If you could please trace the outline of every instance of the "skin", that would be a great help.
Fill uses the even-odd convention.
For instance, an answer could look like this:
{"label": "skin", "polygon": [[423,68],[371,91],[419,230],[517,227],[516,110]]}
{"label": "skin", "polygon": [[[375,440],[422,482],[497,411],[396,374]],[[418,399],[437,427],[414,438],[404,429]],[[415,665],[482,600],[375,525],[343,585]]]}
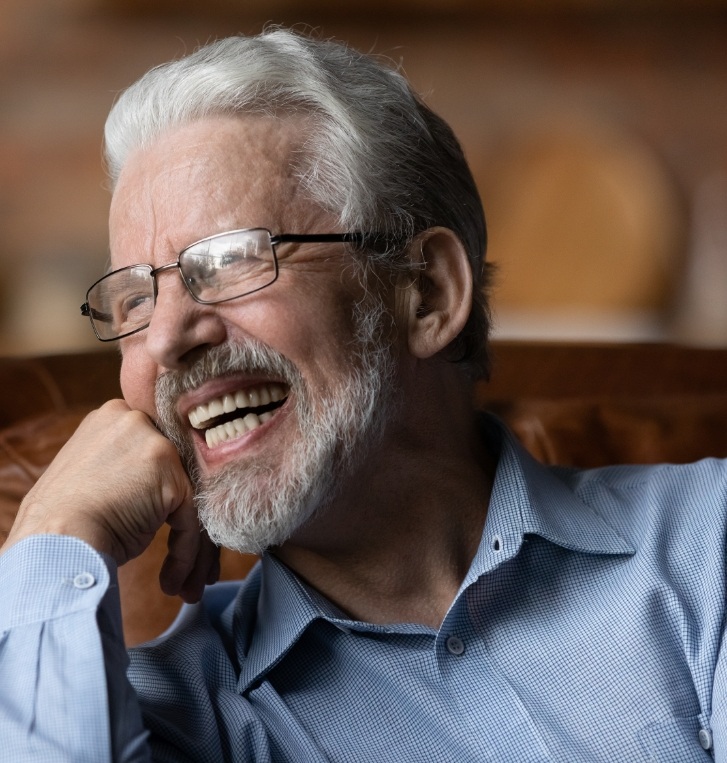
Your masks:
{"label": "skin", "polygon": [[[311,520],[273,553],[350,615],[373,622],[412,621],[438,626],[458,589],[480,540],[494,468],[474,429],[469,385],[458,368],[441,358],[464,324],[471,304],[472,282],[465,251],[453,232],[438,227],[422,234],[412,245],[411,256],[425,261],[426,268],[416,283],[403,286],[377,281],[393,317],[392,338],[403,396],[401,412],[388,428],[382,443],[342,487],[334,503]],[[340,243],[282,247],[280,277],[270,288],[217,306],[194,303],[174,269],[159,275],[157,305],[149,329],[122,340],[122,400],[111,401],[88,417],[23,503],[4,550],[30,534],[48,532],[76,535],[122,564],[140,553],[165,521],[173,527],[169,555],[161,574],[163,589],[193,601],[216,575],[216,553],[199,528],[192,502],[192,489],[173,447],[155,428],[154,384],[168,370],[183,369],[212,346],[253,337],[280,352],[295,364],[315,394],[337,386],[350,359],[351,311],[363,288],[350,269],[350,255]],[[113,268],[147,261],[157,267],[175,260],[179,250],[202,237],[241,227],[267,227],[274,233],[317,233],[338,231],[332,216],[306,199],[290,169],[300,140],[301,126],[259,117],[223,117],[203,120],[172,130],[130,157],[121,173],[110,210],[110,237]],[[283,459],[295,432],[295,399],[266,425],[213,451],[197,439],[196,456],[201,471],[211,473],[228,463],[251,459],[273,467]],[[259,380],[240,375],[209,382],[178,399],[176,408],[185,423],[187,410],[222,393]]]}

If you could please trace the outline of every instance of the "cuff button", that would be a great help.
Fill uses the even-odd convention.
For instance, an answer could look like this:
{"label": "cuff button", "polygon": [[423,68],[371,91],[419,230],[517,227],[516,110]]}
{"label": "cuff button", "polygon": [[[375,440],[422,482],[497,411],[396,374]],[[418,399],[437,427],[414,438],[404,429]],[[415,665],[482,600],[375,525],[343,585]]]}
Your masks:
{"label": "cuff button", "polygon": [[96,582],[96,578],[90,572],[84,572],[76,575],[73,579],[73,584],[75,588],[82,590],[88,589],[94,586]]}

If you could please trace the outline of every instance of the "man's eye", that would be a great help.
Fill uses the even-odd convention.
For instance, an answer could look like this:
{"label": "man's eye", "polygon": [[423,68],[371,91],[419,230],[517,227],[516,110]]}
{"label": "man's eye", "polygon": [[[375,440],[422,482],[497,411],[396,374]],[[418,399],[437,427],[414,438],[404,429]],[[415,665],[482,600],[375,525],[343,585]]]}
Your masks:
{"label": "man's eye", "polygon": [[228,251],[219,257],[216,261],[217,269],[233,269],[238,270],[243,269],[254,269],[261,262],[256,248],[248,247],[240,247]]}
{"label": "man's eye", "polygon": [[128,317],[143,310],[148,310],[151,298],[149,294],[143,293],[136,293],[138,294],[129,295],[125,298],[122,304],[121,315]]}
{"label": "man's eye", "polygon": [[219,268],[227,268],[233,266],[238,263],[244,259],[244,254],[241,255],[237,253],[233,252],[229,252],[220,257],[217,264]]}
{"label": "man's eye", "polygon": [[193,265],[187,268],[187,272],[184,275],[186,282],[191,285],[204,285],[209,283],[214,277],[217,271],[218,262],[214,262],[210,260],[206,260],[198,259]]}

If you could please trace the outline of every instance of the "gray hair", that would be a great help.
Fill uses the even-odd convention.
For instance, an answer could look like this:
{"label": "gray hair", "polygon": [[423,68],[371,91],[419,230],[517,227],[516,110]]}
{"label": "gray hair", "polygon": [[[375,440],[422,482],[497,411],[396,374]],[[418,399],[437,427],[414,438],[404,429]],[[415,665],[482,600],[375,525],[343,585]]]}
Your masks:
{"label": "gray hair", "polygon": [[186,57],[152,69],[119,97],[106,122],[105,142],[108,171],[114,184],[131,152],[149,145],[165,130],[209,116],[245,114],[304,117],[308,129],[298,170],[302,187],[312,201],[337,215],[342,229],[381,233],[387,250],[366,252],[372,262],[399,271],[411,266],[405,253],[414,236],[436,225],[452,229],[467,249],[474,278],[475,298],[467,325],[450,349],[450,358],[463,362],[474,377],[488,375],[487,341],[490,319],[486,294],[490,266],[485,262],[486,226],[478,191],[459,144],[450,127],[421,101],[400,73],[372,56],[362,54],[336,42],[313,39],[287,30],[272,29],[254,37],[240,36],[219,40]]}

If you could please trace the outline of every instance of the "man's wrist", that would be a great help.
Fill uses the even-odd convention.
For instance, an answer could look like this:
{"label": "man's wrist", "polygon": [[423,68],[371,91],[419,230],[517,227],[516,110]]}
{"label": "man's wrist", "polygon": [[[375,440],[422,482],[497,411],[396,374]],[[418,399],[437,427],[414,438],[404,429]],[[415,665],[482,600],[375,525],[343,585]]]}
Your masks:
{"label": "man's wrist", "polygon": [[92,547],[79,539],[65,535],[45,534],[26,537],[14,544],[0,559],[0,631],[35,622],[40,622],[85,610],[95,611],[115,576],[115,567]]}

